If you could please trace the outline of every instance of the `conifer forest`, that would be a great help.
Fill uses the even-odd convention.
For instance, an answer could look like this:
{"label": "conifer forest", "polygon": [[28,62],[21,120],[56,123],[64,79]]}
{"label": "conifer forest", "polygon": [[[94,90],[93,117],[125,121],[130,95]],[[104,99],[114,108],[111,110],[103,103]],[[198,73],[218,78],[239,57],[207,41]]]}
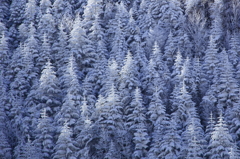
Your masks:
{"label": "conifer forest", "polygon": [[0,159],[240,159],[240,0],[0,0]]}

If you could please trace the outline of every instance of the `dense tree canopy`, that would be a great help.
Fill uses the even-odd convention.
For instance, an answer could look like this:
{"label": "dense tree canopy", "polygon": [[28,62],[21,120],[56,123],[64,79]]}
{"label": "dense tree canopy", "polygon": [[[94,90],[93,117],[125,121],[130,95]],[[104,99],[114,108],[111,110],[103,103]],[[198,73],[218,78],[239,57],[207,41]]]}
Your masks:
{"label": "dense tree canopy", "polygon": [[202,158],[211,159],[239,159],[240,137],[240,24],[240,4],[239,0],[90,0],[0,0],[0,158],[7,159],[29,158],[34,159],[140,159],[198,159]]}

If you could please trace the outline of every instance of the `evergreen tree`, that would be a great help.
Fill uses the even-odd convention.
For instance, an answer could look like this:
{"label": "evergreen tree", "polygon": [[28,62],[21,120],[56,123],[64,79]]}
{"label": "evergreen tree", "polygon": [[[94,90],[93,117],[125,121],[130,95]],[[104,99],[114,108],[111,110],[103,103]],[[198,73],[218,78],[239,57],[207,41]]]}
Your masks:
{"label": "evergreen tree", "polygon": [[[40,116],[39,115],[38,111],[43,110],[41,109],[46,109],[46,111],[48,115],[51,119],[52,120],[53,118],[60,109],[61,103],[61,92],[58,85],[58,79],[56,76],[56,74],[52,65],[50,61],[49,60],[46,64],[46,65],[41,74],[41,76],[39,81],[39,85],[36,91],[38,92],[37,97],[39,101],[39,103],[36,107],[36,111],[32,113],[36,114],[35,117],[35,118]],[[36,126],[36,123],[32,123],[35,124]]]}
{"label": "evergreen tree", "polygon": [[72,16],[73,12],[73,7],[70,3],[69,1],[59,0],[55,0],[53,3],[52,8],[53,12],[53,16],[56,17],[57,24],[60,24],[64,18],[65,17],[70,18],[68,19],[72,19],[73,15]]}
{"label": "evergreen tree", "polygon": [[218,45],[220,44],[223,37],[223,32],[222,19],[221,15],[223,10],[223,1],[221,0],[214,0],[214,2],[211,7],[210,10],[212,14],[211,15],[212,21],[211,30],[213,38],[213,39]]}
{"label": "evergreen tree", "polygon": [[229,159],[237,159],[239,156],[239,149],[238,151],[237,147],[231,147],[229,154],[230,155]]}
{"label": "evergreen tree", "polygon": [[9,21],[10,20],[14,25],[12,26],[17,27],[17,25],[21,24],[24,18],[24,11],[25,13],[24,9],[26,4],[26,0],[13,0],[10,6],[10,13],[11,13]]}
{"label": "evergreen tree", "polygon": [[176,46],[176,39],[174,39],[174,35],[173,34],[171,30],[168,36],[168,40],[167,38],[166,44],[164,50],[164,54],[163,56],[164,62],[165,60],[170,71],[172,71],[172,67],[174,63],[174,57],[178,48],[176,48],[177,44]]}
{"label": "evergreen tree", "polygon": [[105,159],[117,159],[119,156],[119,154],[117,154],[117,151],[113,141],[112,140],[108,151],[104,158]]}
{"label": "evergreen tree", "polygon": [[55,131],[53,126],[53,122],[52,118],[48,117],[47,113],[47,109],[45,108],[41,110],[41,116],[39,119],[38,125],[37,126],[35,139],[33,142],[36,147],[41,151],[44,159],[52,158],[51,157],[53,153],[54,143],[54,131]]}
{"label": "evergreen tree", "polygon": [[[34,23],[32,23],[29,25],[28,34],[27,34],[28,36],[25,42],[24,43],[25,45],[28,49],[29,53],[32,57],[33,58],[34,66],[36,66],[37,59],[39,55],[40,48],[39,47],[39,41],[37,37],[36,36],[36,29],[34,25]],[[36,71],[36,68],[33,69]]]}
{"label": "evergreen tree", "polygon": [[7,65],[10,55],[10,52],[8,44],[8,39],[4,32],[3,32],[1,37],[0,40],[0,51],[1,49],[0,54],[0,63],[1,69],[4,69]]}
{"label": "evergreen tree", "polygon": [[53,155],[53,159],[60,159],[58,158],[67,159],[76,159],[75,153],[77,150],[77,149],[73,144],[72,138],[71,137],[71,133],[70,129],[67,124],[69,123],[65,122],[57,141],[55,146],[54,149],[55,153]]}
{"label": "evergreen tree", "polygon": [[159,153],[158,157],[164,157],[166,159],[177,159],[179,156],[180,151],[181,147],[181,138],[177,132],[176,126],[177,127],[176,123],[173,118],[172,120],[171,118],[169,126],[167,125],[165,133],[166,135],[163,136],[163,138],[160,143],[160,155]]}
{"label": "evergreen tree", "polygon": [[[49,39],[49,43],[52,45],[54,43],[56,36],[56,24],[55,19],[52,14],[52,10],[50,9],[48,5],[46,7],[45,5],[41,7],[41,5],[40,4],[40,8],[41,10],[45,10],[47,11],[43,11],[39,13],[47,12],[43,14],[40,17],[40,18],[37,29],[38,30],[38,34],[42,41],[43,41],[44,37],[43,35],[44,35]],[[47,1],[49,1],[49,0],[45,0]],[[44,1],[46,1],[44,0],[42,0]],[[46,8],[48,9],[45,9]]]}
{"label": "evergreen tree", "polygon": [[211,135],[211,139],[208,147],[208,151],[206,154],[206,156],[213,159],[216,158],[229,158],[229,152],[232,146],[233,146],[232,139],[231,135],[230,135],[226,124],[222,115],[221,113],[218,119],[218,120],[218,121],[214,128],[214,130]]}
{"label": "evergreen tree", "polygon": [[3,83],[3,75],[1,75],[0,86],[1,84],[1,91],[0,89],[1,94],[0,98],[1,102],[0,109],[0,129],[1,127],[0,134],[0,157],[4,159],[7,159],[12,157],[11,152],[11,146],[8,139],[7,132],[7,127],[9,120],[8,122],[7,117],[5,111],[7,102],[6,93],[6,89]]}
{"label": "evergreen tree", "polygon": [[234,67],[235,68],[236,68],[238,61],[238,59],[237,61],[240,52],[240,48],[239,46],[240,42],[239,41],[236,33],[234,33],[231,37],[230,42],[229,40],[230,49],[227,51],[229,55],[229,59],[232,64]]}
{"label": "evergreen tree", "polygon": [[34,23],[35,21],[36,16],[37,14],[38,8],[36,2],[36,0],[29,0],[26,4],[25,8],[24,23],[28,25],[31,23]]}
{"label": "evergreen tree", "polygon": [[182,71],[183,67],[183,61],[181,52],[178,50],[176,57],[174,61],[174,65],[172,66],[172,70],[173,70],[171,74],[172,80],[172,85],[175,85],[180,84],[178,83],[182,81],[181,76]]}
{"label": "evergreen tree", "polygon": [[201,89],[202,95],[204,95],[208,89],[211,84],[216,81],[213,81],[214,77],[217,78],[217,66],[219,62],[218,58],[217,57],[218,51],[216,43],[212,36],[210,36],[210,38],[207,50],[206,49],[206,53],[204,57],[204,62],[202,66],[202,71],[205,73],[202,73],[201,82]]}
{"label": "evergreen tree", "polygon": [[123,64],[122,62],[124,58],[127,53],[127,44],[125,39],[126,37],[126,32],[125,28],[127,24],[128,14],[124,5],[122,4],[124,3],[121,3],[117,5],[117,13],[116,13],[114,21],[110,25],[109,29],[107,30],[109,38],[111,45],[111,52],[113,56],[112,58],[116,59],[117,62],[119,66],[122,66]]}
{"label": "evergreen tree", "polygon": [[161,146],[161,142],[163,139],[164,135],[161,135],[166,132],[167,128],[169,125],[170,124],[169,117],[166,113],[166,109],[159,95],[159,93],[157,89],[152,96],[152,99],[150,105],[149,103],[148,113],[150,116],[150,120],[152,121],[154,130],[153,131],[152,136],[152,140],[151,147],[149,151],[148,157],[151,159],[157,158],[160,155],[161,151],[160,152]]}
{"label": "evergreen tree", "polygon": [[41,48],[41,52],[38,56],[37,61],[37,65],[40,71],[41,70],[42,70],[45,64],[48,60],[52,60],[51,53],[51,47],[49,41],[48,37],[47,39],[47,34],[44,34],[43,39],[42,45]]}
{"label": "evergreen tree", "polygon": [[2,2],[0,6],[0,12],[2,13],[0,17],[0,20],[1,22],[6,21],[9,16],[9,12],[8,11],[10,6],[10,2],[6,0],[2,1]]}
{"label": "evergreen tree", "polygon": [[180,93],[174,98],[177,98],[176,103],[172,103],[177,105],[177,110],[172,113],[172,117],[177,123],[177,127],[180,132],[180,134],[184,131],[186,130],[186,121],[187,121],[189,117],[188,112],[195,107],[195,103],[192,101],[192,97],[191,96],[186,89],[184,82],[181,86]]}
{"label": "evergreen tree", "polygon": [[40,5],[41,13],[44,14],[46,13],[48,9],[52,6],[52,4],[50,0],[40,0]]}
{"label": "evergreen tree", "polygon": [[[187,158],[203,158],[203,157],[205,153],[206,146],[206,142],[204,138],[204,132],[202,126],[200,122],[200,118],[199,118],[195,107],[192,107],[192,108],[188,110],[188,118],[186,122],[186,129],[182,134],[183,143],[184,142],[182,147],[181,154],[182,155]],[[187,152],[186,153],[186,154],[183,153]]]}
{"label": "evergreen tree", "polygon": [[210,141],[212,132],[214,131],[215,121],[213,117],[213,114],[212,111],[208,120],[208,123],[206,127],[205,134],[205,139],[207,142],[208,144]]}
{"label": "evergreen tree", "polygon": [[119,89],[121,93],[122,100],[122,104],[123,102],[124,106],[127,106],[131,101],[131,100],[133,93],[134,89],[139,86],[139,80],[137,79],[138,75],[134,61],[134,60],[131,53],[129,51],[124,61],[124,65],[121,70],[120,73],[120,80]]}
{"label": "evergreen tree", "polygon": [[17,149],[15,151],[16,154],[15,155],[16,158],[23,159],[41,159],[43,156],[42,155],[32,143],[29,136],[28,137],[27,142],[25,143],[21,143],[16,147]]}
{"label": "evergreen tree", "polygon": [[57,73],[60,77],[61,79],[61,75],[62,77],[64,73],[64,69],[69,60],[69,55],[66,54],[66,52],[68,52],[67,46],[68,44],[68,36],[65,30],[65,28],[62,23],[59,27],[58,39],[56,41],[53,45],[52,48],[54,56],[54,60],[57,61]]}
{"label": "evergreen tree", "polygon": [[100,89],[100,94],[101,94],[105,95],[110,88],[111,88],[112,84],[112,83],[116,83],[115,84],[117,88],[119,84],[119,76],[120,78],[119,71],[120,73],[119,67],[116,61],[114,60],[109,60],[108,63],[108,67],[106,68],[106,72],[104,78],[108,80],[103,80],[103,86],[101,90]]}
{"label": "evergreen tree", "polygon": [[[148,147],[149,139],[147,131],[146,122],[146,117],[144,113],[145,111],[142,102],[142,98],[141,93],[139,88],[137,87],[135,91],[134,97],[131,103],[131,107],[133,108],[132,113],[127,116],[127,123],[126,123],[129,128],[129,131],[133,132],[133,142],[135,145],[135,149],[133,153],[132,157],[138,159],[136,158],[141,158],[146,156],[146,150]],[[131,112],[131,110],[127,110],[130,112]]]}
{"label": "evergreen tree", "polygon": [[120,133],[120,129],[121,131],[123,129],[122,112],[122,106],[120,100],[119,94],[116,91],[116,89],[114,85],[112,85],[112,86],[107,97],[106,102],[99,119],[100,124],[102,123],[110,135],[114,135],[114,133]]}

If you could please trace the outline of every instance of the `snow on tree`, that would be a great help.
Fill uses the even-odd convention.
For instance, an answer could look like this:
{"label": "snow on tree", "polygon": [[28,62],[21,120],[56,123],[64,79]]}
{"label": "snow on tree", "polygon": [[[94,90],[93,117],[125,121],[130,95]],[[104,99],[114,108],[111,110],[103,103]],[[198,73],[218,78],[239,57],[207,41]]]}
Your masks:
{"label": "snow on tree", "polygon": [[130,107],[126,110],[125,111],[127,115],[127,120],[126,124],[128,127],[130,131],[135,132],[139,124],[146,124],[146,117],[145,113],[146,111],[143,105],[142,101],[142,97],[141,90],[137,87],[134,92],[134,96],[132,102],[130,103]]}
{"label": "snow on tree", "polygon": [[218,116],[218,121],[214,128],[214,130],[211,135],[211,139],[209,144],[208,147],[208,151],[206,154],[206,156],[212,159],[223,158],[229,158],[229,152],[231,148],[233,145],[233,141],[226,124],[224,120],[224,118],[221,113],[219,117]]}
{"label": "snow on tree", "polygon": [[188,112],[195,107],[195,103],[192,101],[192,97],[191,96],[186,89],[184,82],[181,85],[180,83],[181,89],[180,87],[180,92],[177,96],[173,97],[176,98],[175,101],[177,103],[172,103],[175,104],[177,107],[177,109],[171,114],[173,119],[177,122],[177,127],[180,132],[180,134],[184,131],[186,130],[186,123],[189,117]]}
{"label": "snow on tree", "polygon": [[134,12],[132,7],[129,12],[130,18],[127,25],[126,30],[128,37],[127,42],[129,46],[131,52],[135,52],[136,51],[136,47],[138,43],[140,43],[141,38],[140,35],[140,28],[138,26],[136,21],[133,16]]}
{"label": "snow on tree", "polygon": [[111,141],[109,149],[107,153],[104,158],[105,159],[115,159],[119,158],[119,154],[117,152],[116,147],[113,141]]}
{"label": "snow on tree", "polygon": [[201,82],[201,91],[202,95],[206,95],[205,94],[211,84],[215,81],[213,81],[214,77],[217,78],[217,68],[219,61],[217,56],[218,54],[218,50],[217,45],[213,37],[214,36],[210,36],[209,43],[207,48],[206,53],[204,57],[204,61],[202,65],[202,71],[205,73],[202,73]]}
{"label": "snow on tree", "polygon": [[89,41],[88,37],[87,39],[86,31],[83,27],[83,23],[79,16],[78,15],[75,19],[72,30],[71,29],[69,43],[68,47],[70,50],[70,51],[76,59],[77,63],[78,66],[80,71],[83,72],[86,70],[86,66],[88,67],[92,65],[95,61],[94,62],[94,57],[91,55],[95,55],[93,52],[93,48],[88,49],[90,48],[86,45]]}
{"label": "snow on tree", "polygon": [[170,119],[170,121],[169,125],[167,125],[165,132],[166,135],[164,135],[162,140],[160,142],[160,155],[159,153],[158,157],[164,157],[166,159],[177,159],[179,156],[180,151],[181,147],[181,138],[177,132],[177,126],[175,121],[173,120],[175,119]]}
{"label": "snow on tree", "polygon": [[230,154],[229,159],[238,159],[240,154],[239,155],[239,151],[237,147],[236,146],[232,146],[234,147],[231,147],[229,154],[229,156]]}
{"label": "snow on tree", "polygon": [[77,67],[76,61],[74,56],[72,55],[71,54],[69,58],[68,56],[67,62],[64,66],[63,64],[61,69],[60,67],[61,72],[63,73],[61,77],[60,75],[59,81],[60,80],[61,85],[64,92],[65,93],[67,93],[67,90],[71,88],[77,90],[78,94],[82,96],[82,88],[80,88],[80,80],[83,75],[80,73]]}
{"label": "snow on tree", "polygon": [[185,32],[187,31],[182,31],[182,32],[179,39],[178,44],[180,50],[183,54],[184,59],[185,58],[193,56],[193,50],[194,52],[193,47],[193,45],[190,39],[190,36]]}
{"label": "snow on tree", "polygon": [[37,60],[37,64],[36,64],[39,68],[39,70],[42,70],[47,61],[51,60],[52,59],[51,54],[51,46],[49,42],[49,39],[47,38],[47,34],[44,34],[42,43],[40,55],[39,53]]}
{"label": "snow on tree", "polygon": [[22,44],[27,38],[28,32],[28,28],[26,24],[24,23],[23,23],[18,27],[19,39]]}
{"label": "snow on tree", "polygon": [[240,53],[240,46],[239,48],[240,43],[239,41],[236,33],[233,33],[229,42],[230,48],[227,52],[229,55],[229,59],[235,69],[237,65],[238,64],[238,60],[237,60]]}
{"label": "snow on tree", "polygon": [[148,61],[148,60],[144,51],[143,47],[141,47],[141,43],[138,43],[136,46],[136,50],[134,54],[133,55],[136,68],[136,70],[138,73],[138,80],[139,78],[142,83],[142,79],[145,77],[146,73],[146,69]]}
{"label": "snow on tree", "polygon": [[49,43],[52,45],[53,44],[56,37],[56,33],[57,29],[56,28],[56,24],[55,19],[52,14],[52,12],[49,8],[45,11],[47,12],[43,14],[40,18],[37,29],[38,30],[38,34],[42,41],[43,41],[44,36],[42,35],[46,35],[49,40]]}
{"label": "snow on tree", "polygon": [[6,25],[2,22],[0,22],[0,36],[1,38],[6,31],[7,33],[7,30]]}
{"label": "snow on tree", "polygon": [[206,127],[205,134],[205,139],[207,142],[209,144],[211,137],[212,132],[214,131],[215,122],[212,111],[210,114],[209,120],[208,118],[208,123]]}
{"label": "snow on tree", "polygon": [[133,143],[135,144],[135,148],[133,153],[132,156],[133,158],[137,158],[146,157],[146,150],[148,147],[149,139],[147,131],[146,122],[145,110],[143,106],[142,100],[142,96],[139,88],[137,87],[135,91],[133,99],[130,105],[131,105],[132,110],[130,109],[129,108],[126,112],[130,115],[127,116],[127,121],[126,125],[128,126],[129,130],[129,131],[133,133]]}
{"label": "snow on tree", "polygon": [[21,24],[24,18],[24,15],[25,9],[24,9],[26,4],[26,0],[13,0],[10,6],[10,14],[11,12],[10,18],[9,20],[15,24],[17,24],[13,27],[17,27],[15,26]]}
{"label": "snow on tree", "polygon": [[151,159],[157,158],[160,155],[161,151],[160,152],[161,146],[161,142],[163,139],[164,135],[161,134],[164,134],[166,132],[167,128],[169,125],[170,124],[169,117],[166,113],[166,108],[164,104],[163,106],[163,103],[159,94],[159,91],[156,89],[155,93],[152,95],[152,99],[149,105],[148,112],[147,114],[150,115],[150,119],[153,124],[153,128],[154,128],[152,135],[152,140],[151,147],[149,151],[148,157]]}
{"label": "snow on tree", "polygon": [[120,101],[120,97],[114,85],[113,84],[111,88],[108,93],[105,104],[101,110],[99,121],[99,123],[103,125],[103,127],[107,132],[109,134],[114,136],[114,133],[119,133],[119,131],[123,129],[123,125],[122,116],[123,112],[122,111],[122,106]]}
{"label": "snow on tree", "polygon": [[[83,16],[84,20],[83,20],[85,28],[88,29],[90,28],[94,19],[95,18],[103,13],[103,0],[87,0],[87,5],[85,6]],[[95,16],[96,15],[98,16]]]}
{"label": "snow on tree", "polygon": [[61,92],[59,88],[59,82],[57,77],[56,76],[56,71],[55,73],[54,68],[52,65],[50,61],[48,61],[42,71],[41,76],[39,82],[39,86],[37,90],[36,90],[38,93],[39,103],[37,106],[37,108],[39,111],[45,108],[49,117],[53,118],[60,109],[61,103]]}
{"label": "snow on tree", "polygon": [[103,110],[104,112],[104,108],[106,101],[105,97],[104,97],[100,94],[97,99],[96,104],[95,102],[95,107],[94,111],[92,115],[92,120],[94,121],[98,120],[99,117],[102,112]]}
{"label": "snow on tree", "polygon": [[[221,58],[222,56],[221,63],[219,63],[219,69],[221,73],[218,80],[217,88],[216,92],[217,92],[218,103],[217,104],[218,109],[222,111],[224,114],[224,112],[227,108],[227,111],[232,111],[231,108],[235,107],[239,101],[238,98],[239,87],[237,81],[234,79],[233,74],[233,67],[229,60],[229,57],[224,48],[223,51],[221,53]],[[225,115],[228,116],[228,114]],[[228,120],[228,118],[225,119]]]}
{"label": "snow on tree", "polygon": [[189,12],[191,12],[192,11],[194,6],[198,4],[197,3],[200,1],[198,0],[186,0],[184,5],[185,9],[185,12],[189,14]]}
{"label": "snow on tree", "polygon": [[37,148],[35,146],[30,139],[30,135],[29,137],[28,135],[27,142],[21,142],[16,148],[16,152],[15,150],[16,154],[14,155],[16,158],[23,159],[41,159],[43,157],[40,150],[40,153]]}
{"label": "snow on tree", "polygon": [[106,56],[107,51],[104,40],[103,39],[99,39],[97,43],[96,49],[93,51],[96,52],[95,57],[95,63],[94,63],[92,68],[88,70],[88,73],[87,73],[83,83],[83,87],[84,91],[83,90],[83,95],[87,97],[89,102],[91,101],[91,104],[94,105],[96,99],[95,99],[98,94],[99,91],[102,87],[104,83],[105,74],[104,73],[106,69],[107,65],[107,61]]}
{"label": "snow on tree", "polygon": [[214,41],[218,45],[220,44],[223,37],[223,31],[222,18],[221,16],[223,8],[223,0],[214,0],[214,2],[211,7],[210,9],[212,14],[211,13],[212,22],[211,27],[211,31],[212,37]]}
{"label": "snow on tree", "polygon": [[36,133],[35,139],[33,142],[33,143],[36,147],[37,148],[41,151],[44,159],[50,158],[51,157],[53,153],[54,143],[54,135],[55,129],[53,126],[53,122],[52,118],[47,115],[47,109],[45,108],[44,107],[41,111],[41,116],[38,120],[38,122],[37,129],[35,129]]}
{"label": "snow on tree", "polygon": [[55,153],[53,155],[53,159],[60,159],[58,158],[67,159],[75,159],[77,158],[75,154],[78,149],[74,145],[71,137],[72,135],[70,128],[69,126],[68,128],[68,124],[69,123],[65,122],[62,128],[60,135],[59,134],[58,139],[54,148]]}
{"label": "snow on tree", "polygon": [[182,71],[183,67],[183,62],[182,55],[179,49],[177,52],[177,54],[174,61],[174,65],[172,66],[172,70],[173,70],[171,74],[172,80],[172,85],[175,85],[180,84],[178,83],[182,81],[181,76]]}
{"label": "snow on tree", "polygon": [[66,54],[67,50],[68,40],[68,36],[65,30],[65,28],[63,24],[61,23],[59,27],[58,39],[56,41],[53,45],[52,47],[52,51],[54,55],[54,60],[57,61],[57,72],[60,77],[63,76],[64,72],[65,65],[68,63],[69,59],[69,55]]}
{"label": "snow on tree", "polygon": [[56,17],[58,25],[59,24],[61,23],[63,18],[66,17],[72,18],[73,10],[72,6],[69,1],[59,0],[55,0],[53,3],[52,8],[54,17]]}
{"label": "snow on tree", "polygon": [[52,6],[52,4],[50,0],[40,0],[40,5],[41,13],[44,14],[46,13],[48,9]]}
{"label": "snow on tree", "polygon": [[108,67],[106,68],[105,79],[108,79],[106,80],[101,81],[103,82],[103,86],[101,90],[100,89],[100,94],[101,94],[105,95],[110,88],[111,88],[112,84],[112,83],[116,83],[115,84],[118,89],[119,81],[119,75],[120,69],[119,71],[119,66],[116,61],[116,60],[112,59],[114,60],[108,60]]}
{"label": "snow on tree", "polygon": [[181,150],[181,155],[182,155],[187,158],[203,158],[204,155],[206,150],[206,144],[207,144],[204,138],[204,133],[203,128],[200,122],[200,119],[198,115],[195,107],[193,107],[188,110],[188,118],[186,122],[186,129],[182,134],[182,138],[183,142]]}
{"label": "snow on tree", "polygon": [[28,0],[28,2],[26,4],[25,8],[24,23],[28,25],[29,25],[29,24],[34,22],[37,14],[38,8],[36,2],[36,0]]}
{"label": "snow on tree", "polygon": [[137,159],[141,158],[146,157],[147,151],[146,149],[148,148],[149,139],[146,126],[142,123],[140,123],[136,128],[136,132],[134,133],[133,142],[134,144],[135,142],[135,149],[132,155],[133,157],[131,158]]}
{"label": "snow on tree", "polygon": [[4,69],[6,67],[8,59],[9,59],[10,53],[8,41],[8,37],[6,36],[4,32],[3,32],[1,37],[0,40],[0,63],[1,69]]}
{"label": "snow on tree", "polygon": [[[7,104],[7,97],[6,90],[5,86],[3,82],[3,74],[1,74],[0,87],[1,85],[0,94],[1,92],[0,99],[1,103],[0,108],[0,129],[1,127],[0,134],[0,157],[4,159],[12,158],[11,157],[11,153],[12,149],[10,144],[9,141],[7,133],[8,130],[7,127],[9,121],[6,119],[8,119],[6,114],[5,111]],[[10,134],[9,131],[8,134]]]}
{"label": "snow on tree", "polygon": [[164,105],[160,95],[160,92],[158,88],[157,87],[154,93],[153,93],[151,97],[151,101],[149,105],[147,114],[149,115],[149,118],[153,125],[154,125],[159,122],[161,123],[162,120],[167,120],[165,119],[166,115],[166,110],[165,105]]}
{"label": "snow on tree", "polygon": [[124,64],[122,68],[121,67],[120,76],[120,82],[119,89],[121,94],[122,100],[122,102],[124,105],[125,106],[132,101],[131,100],[131,99],[135,88],[139,86],[139,81],[137,77],[138,77],[138,72],[136,69],[135,63],[132,55],[129,51],[124,61]]}
{"label": "snow on tree", "polygon": [[164,54],[163,56],[164,62],[165,60],[170,71],[172,71],[172,67],[174,63],[174,57],[178,48],[177,47],[176,39],[175,39],[173,34],[171,30],[168,36],[168,40],[167,38],[166,44],[164,50]]}
{"label": "snow on tree", "polygon": [[55,122],[59,125],[61,125],[65,122],[68,122],[71,127],[71,129],[75,126],[77,121],[79,118],[79,109],[78,111],[79,105],[75,105],[78,104],[77,101],[74,100],[74,94],[71,93],[74,93],[70,91],[70,88],[66,96],[63,101],[63,103],[61,109],[57,114],[55,118]]}
{"label": "snow on tree", "polygon": [[0,11],[2,14],[0,16],[0,20],[1,22],[5,22],[7,19],[8,16],[9,18],[9,12],[8,11],[10,6],[10,2],[6,0],[3,0],[0,6]]}
{"label": "snow on tree", "polygon": [[146,69],[147,74],[143,77],[142,82],[142,88],[144,96],[143,99],[145,103],[149,103],[151,99],[151,97],[157,88],[162,88],[164,84],[160,75],[157,71],[156,68],[156,63],[154,63],[153,59],[150,59],[149,63]]}
{"label": "snow on tree", "polygon": [[39,42],[37,37],[36,36],[36,27],[35,29],[34,23],[31,23],[28,28],[28,34],[27,34],[28,36],[25,42],[24,43],[28,49],[28,50],[32,57],[33,59],[34,65],[35,67],[37,59],[38,57],[40,48],[39,47]]}
{"label": "snow on tree", "polygon": [[125,39],[126,37],[126,32],[125,28],[127,24],[128,14],[124,5],[122,4],[124,3],[121,3],[117,5],[117,12],[113,21],[112,24],[108,24],[111,26],[107,31],[107,34],[109,38],[111,46],[111,54],[112,54],[111,58],[113,58],[117,61],[119,66],[122,66],[123,64],[122,62],[124,58],[127,53],[127,43]]}
{"label": "snow on tree", "polygon": [[103,157],[107,155],[107,152],[110,147],[110,143],[111,139],[113,141],[116,146],[117,144],[116,151],[118,152],[122,151],[122,155],[126,155],[125,148],[127,146],[124,142],[125,138],[126,138],[124,128],[122,117],[123,112],[122,105],[120,101],[120,97],[119,94],[114,85],[112,85],[112,87],[107,91],[107,95],[104,100],[104,98],[100,96],[100,98],[96,104],[96,111],[93,117],[94,118],[98,119],[94,122],[93,127],[98,135],[97,136],[93,134],[90,140],[97,140],[97,142],[91,144],[90,146],[94,146],[96,152],[94,156],[97,158],[105,158]]}
{"label": "snow on tree", "polygon": [[194,81],[192,85],[192,91],[191,93],[193,101],[195,102],[198,107],[199,105],[199,104],[201,100],[201,99],[198,98],[201,97],[200,86],[201,69],[201,64],[199,60],[199,58],[194,58],[192,62],[193,65],[192,68],[191,72],[193,80]]}

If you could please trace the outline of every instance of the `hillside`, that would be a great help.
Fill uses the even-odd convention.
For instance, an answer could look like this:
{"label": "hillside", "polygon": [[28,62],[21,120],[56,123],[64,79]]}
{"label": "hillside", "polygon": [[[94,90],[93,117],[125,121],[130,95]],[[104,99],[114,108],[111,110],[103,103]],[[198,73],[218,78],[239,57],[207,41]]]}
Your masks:
{"label": "hillside", "polygon": [[240,159],[240,87],[240,0],[80,0],[0,0],[0,159]]}

